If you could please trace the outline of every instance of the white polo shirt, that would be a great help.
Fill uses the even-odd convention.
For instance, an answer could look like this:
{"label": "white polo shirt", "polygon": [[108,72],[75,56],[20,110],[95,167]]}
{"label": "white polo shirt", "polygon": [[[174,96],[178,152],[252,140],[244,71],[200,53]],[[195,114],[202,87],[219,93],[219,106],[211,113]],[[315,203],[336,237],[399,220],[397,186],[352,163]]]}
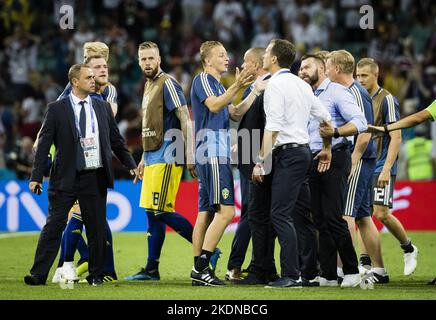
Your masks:
{"label": "white polo shirt", "polygon": [[274,147],[289,143],[305,144],[309,142],[308,124],[310,115],[320,122],[325,121],[331,121],[331,116],[327,109],[314,94],[310,85],[298,77],[291,73],[289,69],[279,69],[270,79],[264,94],[264,106],[266,117],[266,124],[265,129],[271,131],[279,132]]}

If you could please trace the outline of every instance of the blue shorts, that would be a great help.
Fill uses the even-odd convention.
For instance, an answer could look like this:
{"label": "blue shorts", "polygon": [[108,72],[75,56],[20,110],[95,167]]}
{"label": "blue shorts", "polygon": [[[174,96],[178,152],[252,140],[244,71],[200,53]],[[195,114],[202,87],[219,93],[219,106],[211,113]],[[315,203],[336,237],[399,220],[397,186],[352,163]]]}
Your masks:
{"label": "blue shorts", "polygon": [[219,209],[219,205],[234,205],[234,187],[232,170],[230,162],[230,158],[220,164],[218,158],[219,157],[210,157],[207,164],[197,164],[196,167],[199,183],[199,197],[198,204],[199,212],[207,211],[212,212],[217,212]]}
{"label": "blue shorts", "polygon": [[350,216],[357,219],[363,217],[370,217],[372,213],[371,207],[372,203],[371,194],[372,196],[372,180],[376,162],[375,159],[361,159],[357,165],[355,173],[351,179],[345,191],[345,209],[344,216]]}

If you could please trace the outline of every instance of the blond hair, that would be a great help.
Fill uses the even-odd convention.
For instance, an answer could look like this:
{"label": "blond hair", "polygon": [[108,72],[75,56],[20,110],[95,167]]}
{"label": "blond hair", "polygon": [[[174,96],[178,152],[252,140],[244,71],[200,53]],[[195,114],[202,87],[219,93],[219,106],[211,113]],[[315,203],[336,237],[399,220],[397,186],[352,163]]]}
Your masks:
{"label": "blond hair", "polygon": [[335,51],[331,51],[327,58],[333,65],[338,66],[340,70],[342,73],[351,74],[354,72],[355,64],[355,60],[351,53],[345,50],[339,50]]}
{"label": "blond hair", "polygon": [[360,68],[367,66],[369,66],[371,70],[374,74],[379,72],[379,67],[375,60],[371,58],[363,58],[357,63],[357,67]]}
{"label": "blond hair", "polygon": [[105,43],[101,42],[86,42],[83,46],[84,52],[84,61],[89,57],[91,56],[100,55],[108,62],[109,56],[109,48]]}
{"label": "blond hair", "polygon": [[142,43],[139,46],[138,50],[151,49],[156,49],[159,53],[159,49],[157,44],[151,41],[146,41]]}
{"label": "blond hair", "polygon": [[102,58],[106,60],[104,56],[102,55],[97,54],[95,55],[91,55],[85,58],[87,59],[84,60],[84,64],[88,65],[91,60],[96,59],[100,59]]}
{"label": "blond hair", "polygon": [[205,41],[207,42],[203,42],[200,47],[200,56],[203,67],[205,66],[205,60],[209,55],[211,50],[215,47],[219,46],[223,46],[221,42],[217,41]]}

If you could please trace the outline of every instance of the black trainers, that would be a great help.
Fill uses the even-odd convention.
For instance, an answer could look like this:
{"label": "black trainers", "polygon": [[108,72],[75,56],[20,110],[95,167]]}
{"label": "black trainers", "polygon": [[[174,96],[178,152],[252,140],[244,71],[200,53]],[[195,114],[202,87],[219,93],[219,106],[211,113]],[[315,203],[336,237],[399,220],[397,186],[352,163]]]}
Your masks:
{"label": "black trainers", "polygon": [[222,286],[226,284],[221,280],[215,276],[215,274],[211,271],[209,267],[202,271],[198,271],[193,268],[191,272],[191,278],[193,286],[198,285],[198,283],[208,286]]}
{"label": "black trainers", "polygon": [[268,281],[264,278],[266,277],[262,277],[251,272],[249,272],[247,277],[241,280],[236,281],[232,281],[233,284],[240,285],[255,285],[266,284],[270,281]]}
{"label": "black trainers", "polygon": [[435,278],[428,282],[427,284],[430,285],[436,285],[436,276]]}
{"label": "black trainers", "polygon": [[387,273],[385,275],[381,275],[377,273],[373,272],[372,271],[372,276],[375,280],[375,283],[381,284],[385,284],[389,283],[389,277]]}
{"label": "black trainers", "polygon": [[304,278],[301,279],[302,285],[304,287],[319,287],[320,285],[319,278],[318,276],[312,279],[308,279]]}

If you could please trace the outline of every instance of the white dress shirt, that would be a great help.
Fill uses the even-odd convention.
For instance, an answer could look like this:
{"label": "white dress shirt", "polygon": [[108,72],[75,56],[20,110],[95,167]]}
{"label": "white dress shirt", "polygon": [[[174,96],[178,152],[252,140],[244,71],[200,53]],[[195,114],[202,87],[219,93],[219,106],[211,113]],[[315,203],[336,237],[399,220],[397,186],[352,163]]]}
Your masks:
{"label": "white dress shirt", "polygon": [[270,79],[264,94],[264,106],[266,117],[266,124],[265,129],[270,131],[279,132],[274,147],[289,143],[305,144],[309,142],[308,124],[310,115],[320,122],[325,121],[331,121],[331,116],[327,109],[314,94],[310,85],[298,77],[291,73],[289,69],[279,69]]}
{"label": "white dress shirt", "polygon": [[[84,106],[86,114],[86,137],[84,138],[89,138],[93,136],[96,138],[94,140],[98,150],[100,166],[102,163],[100,145],[99,134],[99,130],[97,118],[94,110],[92,106],[92,102],[89,94],[85,99],[81,99],[76,96],[71,92],[70,97],[71,97],[70,101],[72,102],[73,109],[77,123],[76,126],[79,125],[80,119],[80,114],[82,106],[78,103],[85,100],[86,102]],[[94,113],[91,118],[91,112]],[[93,121],[91,120],[93,116]],[[93,129],[94,126],[94,131]]]}

